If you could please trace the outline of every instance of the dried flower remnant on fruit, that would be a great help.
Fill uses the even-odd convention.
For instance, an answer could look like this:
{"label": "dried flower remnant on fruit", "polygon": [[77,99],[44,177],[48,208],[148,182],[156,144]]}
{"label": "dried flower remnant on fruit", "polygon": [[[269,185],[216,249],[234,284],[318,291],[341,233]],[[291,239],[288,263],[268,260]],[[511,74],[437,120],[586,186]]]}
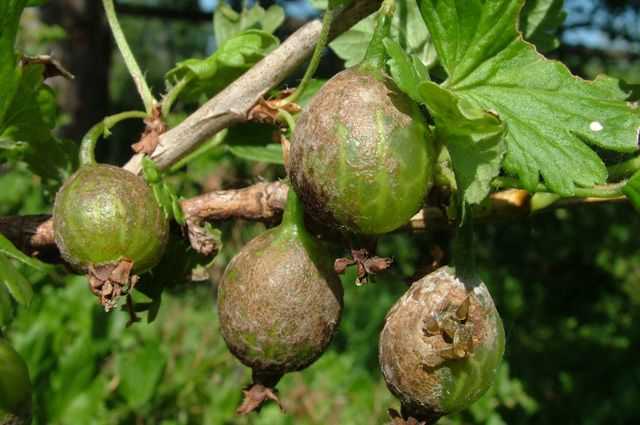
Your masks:
{"label": "dried flower remnant on fruit", "polygon": [[405,420],[395,409],[388,409],[388,413],[392,420],[389,425],[427,425],[427,422],[421,421],[415,420],[417,419],[411,417]]}
{"label": "dried flower remnant on fruit", "polygon": [[286,409],[280,401],[276,394],[277,390],[260,384],[246,386],[243,390],[244,397],[241,405],[235,412],[239,414],[248,414],[254,412],[259,411],[265,400],[271,400],[277,403],[281,413],[285,413]]}
{"label": "dried flower remnant on fruit", "polygon": [[436,349],[425,358],[425,365],[429,367],[435,367],[448,360],[455,360],[464,358],[473,354],[473,345],[474,325],[471,321],[467,321],[471,295],[467,295],[463,302],[456,307],[451,305],[450,301],[445,301],[446,305],[429,314],[424,320],[424,332],[427,337],[435,337],[435,341],[433,344]]}
{"label": "dried flower remnant on fruit", "polygon": [[356,285],[360,286],[369,282],[369,281],[374,282],[374,275],[379,272],[389,267],[393,261],[393,259],[389,257],[370,256],[366,249],[351,250],[352,258],[340,258],[335,260],[334,268],[337,274],[343,274],[346,272],[346,268],[353,265],[357,265],[357,272]]}
{"label": "dried flower remnant on fruit", "polygon": [[[127,295],[133,288],[138,279],[137,275],[130,276],[133,265],[133,261],[123,259],[114,264],[108,264],[95,266],[91,263],[88,267],[88,272],[89,286],[92,293],[98,297],[100,302],[107,311],[118,306],[118,301],[121,294]],[[127,290],[123,289],[128,286]]]}

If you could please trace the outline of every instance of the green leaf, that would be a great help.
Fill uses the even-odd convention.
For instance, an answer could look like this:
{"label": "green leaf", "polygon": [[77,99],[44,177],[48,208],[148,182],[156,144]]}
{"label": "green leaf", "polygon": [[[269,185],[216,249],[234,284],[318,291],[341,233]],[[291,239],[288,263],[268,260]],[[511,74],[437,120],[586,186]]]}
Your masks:
{"label": "green leaf", "polygon": [[0,254],[0,282],[4,283],[9,292],[18,303],[22,305],[28,305],[32,297],[33,293],[31,286],[27,280],[20,274],[7,258],[4,254]]}
{"label": "green leaf", "polygon": [[4,0],[0,2],[0,87],[3,87],[0,91],[0,123],[4,122],[4,117],[17,92],[17,88],[20,77],[20,69],[17,65],[17,57],[14,51],[15,40],[20,16],[26,4],[26,0]]}
{"label": "green leaf", "polygon": [[197,59],[193,58],[180,62],[166,74],[165,78],[171,82],[175,82],[186,79],[186,84],[180,93],[180,99],[187,101],[197,101],[201,96],[212,97],[242,74],[278,46],[279,40],[268,32],[257,30],[248,30],[223,42],[217,51],[205,59]]}
{"label": "green leaf", "polygon": [[621,189],[624,194],[635,209],[640,215],[640,170],[633,175]]}
{"label": "green leaf", "polygon": [[[406,53],[415,56],[428,67],[432,66],[437,59],[435,50],[431,42],[428,31],[421,17],[415,0],[402,0],[397,3],[397,9],[392,21],[391,38],[397,40],[399,44]],[[330,47],[341,59],[345,60],[345,67],[350,67],[361,62],[372,38],[374,25],[374,15],[371,15],[358,23],[330,43]]]}
{"label": "green leaf", "polygon": [[276,5],[272,5],[266,10],[260,6],[257,2],[249,9],[244,9],[239,13],[236,12],[226,3],[219,1],[214,16],[214,33],[218,47],[228,40],[246,30],[251,29],[261,30],[268,33],[273,33],[284,21],[285,14],[283,8]]}
{"label": "green leaf", "polygon": [[258,30],[247,30],[241,34],[226,41],[216,53],[216,57],[219,62],[230,67],[241,67],[248,68],[252,66],[260,60],[268,53],[277,47],[279,40],[274,36],[267,32]]}
{"label": "green leaf", "polygon": [[64,181],[76,167],[77,161],[77,146],[71,141],[56,138],[51,132],[55,124],[57,113],[57,102],[51,89],[43,83],[43,65],[30,65],[23,69],[15,96],[0,124],[0,138],[4,141],[3,146],[14,144],[9,150],[17,149],[15,153],[21,153],[20,158],[28,164],[33,172],[47,179],[51,179],[60,182]]}
{"label": "green leaf", "polygon": [[[413,62],[399,44],[398,42],[390,38],[387,38],[383,41],[389,58],[388,64],[391,75],[399,88],[417,102],[422,100],[417,88],[420,83],[424,81],[429,81],[428,71],[424,68],[414,69],[414,63],[419,63],[419,61]],[[426,71],[426,75],[422,73]],[[414,55],[413,59],[416,59]]]}
{"label": "green leaf", "polygon": [[118,357],[118,369],[120,378],[120,382],[118,386],[118,391],[126,400],[129,405],[134,408],[141,408],[151,399],[162,376],[166,365],[166,359],[160,346],[156,340],[151,340],[131,353],[120,353]]}
{"label": "green leaf", "polygon": [[432,82],[424,82],[418,86],[418,90],[424,102],[435,119],[437,137],[444,142],[449,152],[456,178],[457,188],[462,200],[470,204],[480,203],[488,194],[491,189],[490,183],[500,172],[501,164],[505,149],[504,138],[506,128],[496,116],[487,111],[476,108],[450,91]]}
{"label": "green leaf", "polygon": [[253,161],[284,165],[284,162],[281,144],[269,144],[265,146],[234,145],[228,147],[229,151],[234,155],[240,158]]}
{"label": "green leaf", "polygon": [[173,219],[181,225],[185,224],[184,216],[180,204],[176,195],[172,189],[164,182],[161,171],[153,161],[144,156],[141,163],[144,179],[148,182],[152,189],[157,202],[162,209],[166,219]]}
{"label": "green leaf", "polygon": [[591,187],[606,180],[607,172],[602,161],[589,145],[620,152],[636,151],[637,133],[640,123],[640,115],[626,103],[628,94],[617,79],[603,77],[589,82],[572,76],[565,66],[558,62],[545,59],[516,31],[515,22],[523,1],[513,0],[480,1],[444,0],[440,1],[420,0],[419,6],[432,36],[440,60],[449,77],[442,85],[477,108],[495,112],[508,127],[506,136],[507,152],[503,165],[508,172],[517,174],[527,189],[533,192],[541,177],[550,189],[564,196],[573,196],[576,186]]}
{"label": "green leaf", "polygon": [[52,266],[44,263],[34,258],[30,257],[26,255],[15,247],[6,237],[0,234],[0,253],[8,256],[23,263],[28,266],[37,270],[43,273],[46,273],[51,270]]}
{"label": "green leaf", "polygon": [[566,18],[566,13],[562,8],[563,4],[563,0],[527,0],[520,13],[519,22],[519,29],[526,40],[536,45],[539,52],[547,52],[558,47],[559,41],[555,33],[562,24]]}

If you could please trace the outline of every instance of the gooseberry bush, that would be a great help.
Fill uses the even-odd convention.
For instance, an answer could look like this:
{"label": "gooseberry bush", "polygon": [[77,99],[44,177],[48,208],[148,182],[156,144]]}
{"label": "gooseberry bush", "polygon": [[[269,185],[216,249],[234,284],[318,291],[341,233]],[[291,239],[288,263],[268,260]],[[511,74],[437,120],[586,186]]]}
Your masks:
{"label": "gooseberry bush", "polygon": [[[72,79],[74,70],[46,55],[28,56],[17,41],[24,8],[40,6],[37,0],[10,0],[0,3],[0,201],[23,208],[32,197],[40,214],[29,214],[29,208],[1,209],[0,226],[0,424],[55,423],[208,423],[503,423],[509,415],[530,420],[539,407],[516,377],[528,372],[508,368],[509,330],[499,315],[503,304],[512,325],[515,312],[527,303],[504,300],[513,281],[494,282],[503,266],[496,251],[477,262],[477,223],[519,218],[532,221],[539,212],[569,212],[575,206],[616,201],[640,210],[640,164],[637,159],[640,125],[636,87],[607,75],[589,81],[574,76],[562,63],[543,56],[559,45],[554,33],[565,17],[559,0],[520,0],[332,0],[318,5],[324,17],[307,23],[282,41],[276,36],[285,18],[282,7],[246,3],[240,12],[220,1],[212,18],[216,50],[206,58],[186,58],[165,71],[165,90],[152,90],[127,41],[112,0],[101,1],[112,33],[140,100],[141,109],[120,111],[94,124],[80,141],[59,137],[58,92],[49,85],[53,79]],[[94,154],[125,119],[144,124],[143,134],[131,143],[131,156],[125,164],[97,163]],[[207,191],[195,183],[194,172],[210,174],[257,163],[270,180]],[[313,79],[327,45],[345,64],[346,69],[326,79]],[[350,358],[339,354],[345,346],[357,346],[366,355]],[[241,220],[265,224],[245,227],[244,237],[230,223]],[[451,236],[419,244],[437,230]],[[195,281],[211,281],[214,295],[209,295]],[[535,270],[525,270],[531,283],[537,279]],[[632,412],[633,399],[618,410]],[[181,347],[170,355],[168,345]]]}

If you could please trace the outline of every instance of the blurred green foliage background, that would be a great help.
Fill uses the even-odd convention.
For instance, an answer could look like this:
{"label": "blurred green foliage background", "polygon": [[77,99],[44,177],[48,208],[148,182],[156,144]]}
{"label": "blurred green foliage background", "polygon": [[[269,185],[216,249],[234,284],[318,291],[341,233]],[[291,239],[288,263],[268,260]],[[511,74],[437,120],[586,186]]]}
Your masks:
{"label": "blurred green foliage background", "polygon": [[[437,246],[448,252],[450,234],[388,235],[380,240],[380,254],[394,256],[394,265],[373,284],[355,288],[353,273],[345,276],[345,309],[339,332],[326,354],[307,370],[285,376],[278,387],[289,414],[281,415],[274,403],[267,404],[258,416],[238,417],[234,413],[242,398],[241,387],[250,381],[250,372],[230,355],[218,331],[215,304],[216,284],[228,262],[241,246],[265,228],[261,223],[220,223],[225,246],[209,270],[210,279],[203,282],[178,282],[164,292],[157,320],[124,328],[128,315],[118,310],[105,315],[87,289],[85,279],[59,269],[47,276],[24,269],[37,292],[29,308],[21,308],[6,335],[27,361],[33,385],[34,424],[382,424],[389,420],[385,409],[399,405],[386,389],[377,362],[377,344],[385,313],[407,287],[407,278],[433,261],[430,252]],[[441,424],[634,424],[640,416],[640,326],[640,245],[635,237],[640,233],[640,218],[628,204],[611,204],[559,210],[524,221],[487,224],[477,227],[478,268],[493,296],[504,322],[507,339],[506,358],[489,392],[468,410],[441,420]],[[121,23],[152,85],[161,85],[164,72],[180,59],[206,55],[211,25],[126,15]],[[169,182],[184,198],[209,190],[243,185],[260,179],[284,178],[283,167],[238,159],[213,142],[209,149],[169,177]],[[51,195],[23,165],[0,165],[0,215],[50,213]],[[600,71],[638,83],[638,54],[628,50],[623,61],[606,55],[576,56],[576,49],[560,49],[553,55],[568,62],[574,71],[589,78]],[[139,107],[129,76],[116,53],[112,53],[106,108],[113,112]],[[101,148],[102,160],[119,163],[128,157],[130,141],[142,130],[135,125],[122,125]],[[45,52],[49,42],[67,37],[60,27],[43,26],[25,44],[34,51]],[[331,75],[339,61],[330,56],[320,74]],[[342,254],[337,246],[330,247],[337,256]]]}

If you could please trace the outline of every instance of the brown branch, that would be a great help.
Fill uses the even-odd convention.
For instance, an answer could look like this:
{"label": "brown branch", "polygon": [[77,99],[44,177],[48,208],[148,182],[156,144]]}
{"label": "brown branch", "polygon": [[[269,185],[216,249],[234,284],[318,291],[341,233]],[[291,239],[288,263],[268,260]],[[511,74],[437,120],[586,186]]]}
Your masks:
{"label": "brown branch", "polygon": [[[280,220],[287,196],[288,187],[283,182],[262,182],[240,189],[215,191],[181,201],[190,232],[198,232],[204,221],[236,220],[240,219],[276,223]],[[626,202],[626,198],[607,199],[591,198],[565,198],[536,211],[531,211],[530,196],[526,191],[518,189],[508,189],[493,193],[483,204],[474,207],[474,218],[478,223],[514,220],[524,220],[535,214],[546,212],[559,208],[606,202]],[[0,233],[9,239],[23,252],[49,262],[60,262],[55,245],[51,217],[46,215],[33,215],[31,216],[12,216],[0,217]],[[451,229],[455,222],[447,217],[445,209],[449,194],[437,187],[430,196],[429,203],[404,226],[395,232],[419,233]],[[310,222],[310,228],[316,234],[331,239],[338,239],[335,234],[318,223]]]}
{"label": "brown branch", "polygon": [[[175,127],[160,136],[160,144],[149,157],[164,171],[214,134],[234,124],[245,121],[250,110],[268,91],[276,87],[288,76],[304,63],[314,50],[322,25],[317,19],[306,24],[288,38],[275,50],[202,106],[191,115]],[[335,18],[329,37],[333,39],[359,21],[379,8],[382,0],[354,0]],[[135,173],[140,173],[141,154],[136,154],[123,167]]]}
{"label": "brown branch", "polygon": [[281,182],[262,182],[248,187],[236,190],[220,190],[207,193],[185,200],[181,202],[184,214],[188,217],[192,217],[202,221],[238,219],[243,219],[265,221],[276,221],[282,213],[287,196],[288,186]]}

